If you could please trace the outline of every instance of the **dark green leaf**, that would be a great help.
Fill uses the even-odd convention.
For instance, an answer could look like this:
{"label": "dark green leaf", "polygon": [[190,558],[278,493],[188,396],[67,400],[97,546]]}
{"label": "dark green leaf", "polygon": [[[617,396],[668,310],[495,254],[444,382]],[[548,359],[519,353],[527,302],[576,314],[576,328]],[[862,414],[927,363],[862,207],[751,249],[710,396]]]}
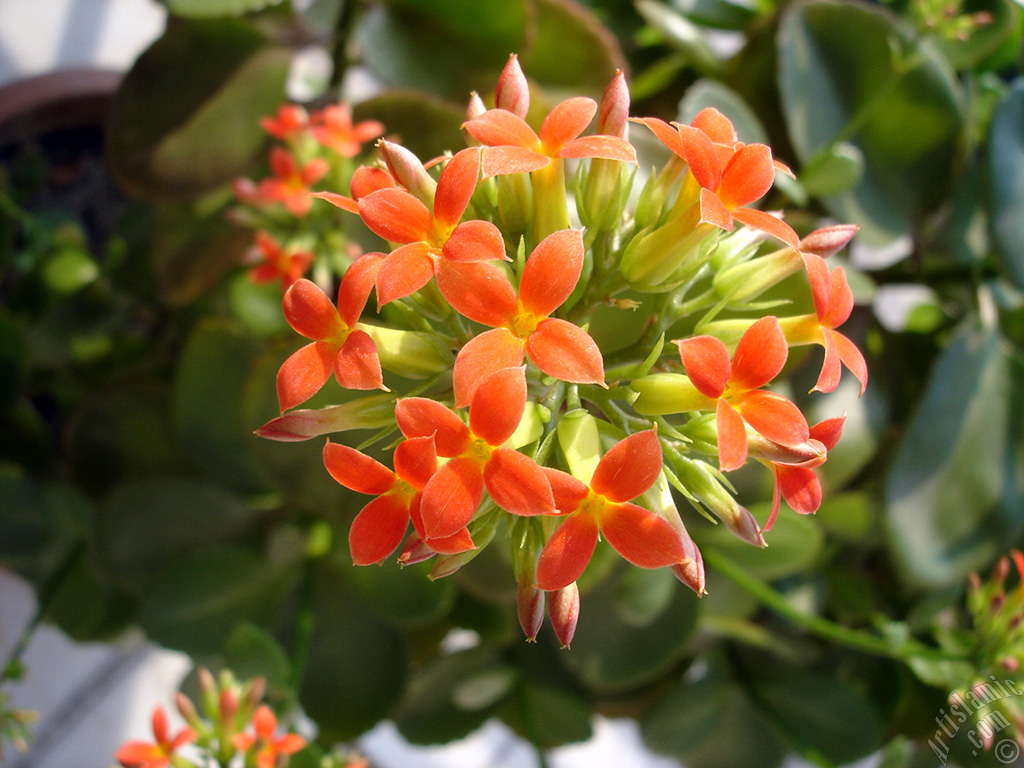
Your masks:
{"label": "dark green leaf", "polygon": [[205,21],[172,20],[163,36],[140,56],[124,80],[113,105],[109,141],[111,167],[121,183],[136,196],[154,199],[189,197],[222,184],[243,173],[267,139],[258,123],[259,116],[273,113],[284,97],[284,87],[292,51],[270,45],[255,28],[237,19],[220,19]]}
{"label": "dark green leaf", "polygon": [[1018,288],[1024,287],[1024,79],[1017,79],[995,112],[991,128],[988,161],[988,177],[992,238],[1005,272]]}
{"label": "dark green leaf", "polygon": [[970,319],[938,359],[918,408],[906,430],[888,474],[885,491],[885,504],[890,542],[906,579],[920,585],[941,586],[959,582],[972,570],[984,566],[1018,537],[1024,524],[1024,468],[1021,455],[1021,364],[1008,355],[1000,336],[992,329],[980,328]]}
{"label": "dark green leaf", "polygon": [[525,727],[528,718],[531,730],[525,732],[542,747],[551,748],[588,739],[593,735],[591,706],[587,698],[576,691],[565,687],[546,683],[533,679],[525,679],[516,692],[514,705],[520,708],[520,726]]}
{"label": "dark green leaf", "polygon": [[248,621],[243,621],[234,626],[224,644],[224,656],[225,664],[240,680],[250,679],[260,676],[264,678],[271,692],[285,693],[289,681],[290,663],[282,647],[269,632],[259,626]]}
{"label": "dark green leaf", "polygon": [[455,582],[451,579],[430,580],[428,576],[434,565],[432,561],[405,567],[399,567],[396,558],[388,558],[384,563],[374,567],[352,567],[347,574],[355,589],[365,600],[368,606],[388,623],[400,628],[411,628],[427,625],[440,619],[451,609],[455,596]]}
{"label": "dark green leaf", "polygon": [[74,560],[69,570],[61,579],[47,608],[47,619],[53,622],[72,639],[80,642],[112,639],[115,633],[125,630],[125,625],[133,619],[136,607],[135,600],[101,580],[95,571],[90,553],[84,549]]}
{"label": "dark green leaf", "polygon": [[962,39],[935,36],[935,45],[956,69],[981,71],[985,69],[995,70],[1011,64],[1020,51],[1021,40],[1020,7],[1011,0],[965,0],[960,7],[964,15],[987,14],[989,20],[979,23]]}
{"label": "dark green leaf", "polygon": [[826,0],[791,4],[784,14],[779,32],[779,87],[790,137],[802,163],[814,163],[819,154],[831,153],[833,144],[846,141],[856,146],[864,155],[864,174],[851,192],[826,198],[824,202],[839,219],[860,224],[862,239],[885,243],[919,223],[951,181],[966,135],[960,91],[947,64],[928,43],[916,44],[882,7]]}

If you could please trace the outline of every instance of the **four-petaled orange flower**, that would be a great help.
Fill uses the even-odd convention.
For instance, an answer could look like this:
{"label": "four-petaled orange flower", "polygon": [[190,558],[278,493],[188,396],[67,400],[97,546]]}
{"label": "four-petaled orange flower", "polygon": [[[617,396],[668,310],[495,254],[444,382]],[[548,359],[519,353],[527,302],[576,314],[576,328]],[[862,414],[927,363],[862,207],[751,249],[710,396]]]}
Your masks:
{"label": "four-petaled orange flower", "polygon": [[274,735],[277,729],[277,719],[270,708],[262,704],[254,713],[252,721],[253,733],[238,733],[232,739],[232,743],[240,752],[248,752],[255,748],[255,762],[258,768],[275,768],[278,756],[295,754],[306,746],[306,740],[297,734],[288,733],[280,737]]}
{"label": "four-petaled orange flower", "polygon": [[385,128],[383,124],[374,120],[361,121],[353,124],[350,106],[345,102],[328,106],[314,114],[311,119],[310,132],[320,144],[333,150],[343,157],[355,157],[361,152],[363,144],[383,135]]}
{"label": "four-petaled orange flower", "polygon": [[375,343],[366,332],[355,328],[373,285],[381,255],[372,253],[360,257],[350,265],[341,282],[336,307],[316,284],[306,279],[300,279],[285,292],[283,304],[285,317],[296,332],[313,341],[293,353],[282,365],[277,376],[277,394],[282,412],[300,404],[319,391],[333,372],[340,385],[350,389],[384,389],[381,367]]}
{"label": "four-petaled orange flower", "polygon": [[[353,448],[329,442],[325,446],[323,454],[324,463],[332,477],[343,486],[357,492],[377,496],[362,509],[353,522],[349,534],[350,551],[355,565],[367,565],[380,562],[397,549],[405,535],[410,517],[420,538],[424,538],[420,507],[422,490],[437,469],[437,459],[433,436],[410,438],[397,445],[393,458],[395,471]],[[442,539],[432,539],[429,543],[434,552],[457,553],[473,548],[473,543],[467,530],[463,528],[456,535]]]}
{"label": "four-petaled orange flower", "polygon": [[263,284],[280,280],[285,291],[308,271],[313,261],[313,254],[306,251],[285,251],[273,236],[264,231],[258,231],[255,237],[256,257],[261,260],[250,269],[249,276],[252,281],[258,284]]}
{"label": "four-petaled orange flower", "polygon": [[555,106],[542,122],[539,133],[534,131],[523,118],[505,109],[491,109],[463,124],[463,128],[476,140],[488,147],[484,152],[483,167],[483,178],[503,174],[532,172],[548,166],[553,159],[594,158],[636,162],[635,150],[629,142],[616,136],[598,135],[579,136],[593,119],[598,107],[594,100],[584,97],[573,97]]}
{"label": "four-petaled orange flower", "polygon": [[115,754],[115,759],[127,768],[163,768],[170,764],[170,759],[177,749],[194,741],[198,735],[191,727],[185,727],[172,737],[169,733],[167,716],[162,706],[156,706],[152,718],[152,728],[155,741],[149,742],[138,740],[125,742]]}
{"label": "four-petaled orange flower", "polygon": [[311,207],[310,186],[320,180],[329,170],[329,163],[323,158],[315,158],[300,167],[291,151],[279,146],[272,149],[270,155],[270,167],[273,175],[261,181],[259,185],[259,198],[266,202],[281,202],[294,216],[303,217],[307,215]]}
{"label": "four-petaled orange flower", "polygon": [[431,478],[424,488],[420,505],[426,543],[432,547],[434,539],[452,536],[466,526],[479,506],[485,488],[496,505],[508,512],[519,515],[552,514],[555,510],[550,485],[543,471],[532,459],[503,445],[514,433],[524,413],[527,394],[524,369],[508,368],[494,373],[478,387],[469,409],[469,426],[463,423],[457,414],[436,401],[417,397],[400,399],[396,405],[396,420],[401,431],[408,438],[433,435],[438,455],[451,458]]}
{"label": "four-petaled orange flower", "polygon": [[410,294],[424,286],[434,275],[440,261],[470,262],[507,259],[502,235],[493,223],[480,220],[460,222],[476,186],[479,174],[480,148],[470,148],[457,153],[442,170],[436,189],[432,212],[416,197],[404,189],[397,187],[384,188],[358,199],[358,212],[369,228],[384,239],[401,245],[387,256],[381,265],[376,284],[378,301],[382,305]]}
{"label": "four-petaled orange flower", "polygon": [[733,230],[734,219],[769,234],[790,245],[796,246],[800,239],[789,226],[772,214],[745,206],[762,198],[773,185],[777,167],[788,172],[785,167],[773,160],[770,147],[763,144],[744,144],[738,141],[732,123],[716,109],[708,108],[699,113],[690,125],[670,124],[657,118],[633,118],[635,122],[643,123],[676,155],[685,161],[699,186],[700,221],[727,230]]}
{"label": "four-petaled orange flower", "polygon": [[816,315],[816,322],[809,318],[805,322],[800,322],[795,334],[786,334],[791,343],[819,343],[824,347],[825,355],[823,365],[814,389],[823,392],[833,392],[841,379],[841,366],[845,365],[861,384],[861,395],[865,391],[868,375],[866,362],[860,350],[844,335],[835,330],[849,318],[854,304],[852,292],[848,283],[845,271],[841,266],[834,267],[830,274],[825,260],[818,255],[804,253],[804,261],[808,272]]}
{"label": "four-petaled orange flower", "polygon": [[654,513],[630,502],[652,487],[662,469],[662,451],[654,429],[632,434],[618,443],[601,458],[588,485],[571,475],[552,468],[545,468],[559,512],[567,516],[543,549],[538,560],[536,578],[537,587],[546,591],[558,590],[576,581],[589,563],[600,533],[621,556],[634,565],[646,568],[669,566],[687,560],[687,553],[679,533],[665,520]]}
{"label": "four-petaled orange flower", "polygon": [[301,106],[294,104],[285,104],[280,106],[273,117],[264,117],[260,119],[260,124],[267,133],[277,139],[286,141],[296,137],[306,129],[309,119],[307,111]]}
{"label": "four-petaled orange flower", "polygon": [[780,372],[788,357],[788,347],[777,317],[770,316],[759,319],[744,333],[731,360],[726,346],[720,339],[710,336],[699,336],[676,341],[688,378],[706,401],[694,403],[696,410],[715,408],[718,433],[719,463],[723,471],[737,469],[745,462],[747,454],[746,424],[766,438],[786,446],[796,446],[805,442],[809,435],[806,421],[796,405],[780,395],[761,389]]}
{"label": "four-petaled orange flower", "polygon": [[809,428],[810,440],[820,443],[823,451],[820,457],[808,462],[794,465],[777,462],[771,462],[774,478],[773,500],[770,515],[761,532],[767,532],[773,526],[780,508],[780,501],[783,497],[789,506],[800,514],[814,514],[820,506],[822,499],[822,490],[820,482],[813,468],[824,463],[828,451],[832,449],[840,438],[845,420],[845,416],[825,420]]}
{"label": "four-petaled orange flower", "polygon": [[474,337],[459,351],[454,368],[455,405],[461,407],[470,404],[480,383],[497,370],[522,365],[525,354],[544,373],[567,382],[600,384],[604,382],[603,359],[599,348],[590,336],[575,324],[549,316],[569,297],[577,283],[583,266],[584,245],[581,231],[570,229],[553,233],[538,244],[523,267],[518,296],[503,272],[493,265],[484,263],[444,264],[438,271],[438,287],[454,308],[466,317],[494,328]]}

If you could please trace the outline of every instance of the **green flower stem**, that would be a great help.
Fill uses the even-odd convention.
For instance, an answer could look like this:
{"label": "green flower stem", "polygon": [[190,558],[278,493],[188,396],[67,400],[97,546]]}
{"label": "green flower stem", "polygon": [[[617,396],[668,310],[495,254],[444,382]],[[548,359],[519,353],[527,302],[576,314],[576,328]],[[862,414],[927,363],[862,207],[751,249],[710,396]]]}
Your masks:
{"label": "green flower stem", "polygon": [[815,635],[830,642],[869,654],[906,662],[915,657],[925,657],[937,660],[958,660],[959,658],[913,640],[907,640],[896,645],[877,635],[837,624],[820,616],[803,612],[788,602],[783,595],[762,580],[746,571],[739,565],[718,551],[710,548],[702,553],[705,565],[719,572],[735,584],[756,598],[765,606]]}
{"label": "green flower stem", "polygon": [[296,619],[295,638],[292,650],[288,685],[289,693],[295,703],[299,702],[299,692],[308,658],[310,644],[313,633],[315,621],[314,603],[316,570],[320,558],[310,558],[305,562],[299,598],[300,602]]}

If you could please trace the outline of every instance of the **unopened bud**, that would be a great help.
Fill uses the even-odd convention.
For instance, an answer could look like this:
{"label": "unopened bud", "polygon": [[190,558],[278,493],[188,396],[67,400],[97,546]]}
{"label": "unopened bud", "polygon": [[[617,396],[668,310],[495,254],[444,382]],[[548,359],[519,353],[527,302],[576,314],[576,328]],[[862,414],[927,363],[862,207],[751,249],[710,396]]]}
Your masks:
{"label": "unopened bud", "polygon": [[1002,658],[999,662],[1003,669],[1012,673],[1017,671],[1019,667],[1019,661],[1016,657],[1009,656]]}
{"label": "unopened bud", "polygon": [[626,139],[628,135],[628,123],[630,104],[630,95],[624,74],[621,70],[617,70],[615,75],[609,83],[604,92],[599,107],[597,127],[597,133]]}
{"label": "unopened bud", "polygon": [[398,562],[400,566],[405,566],[414,564],[428,560],[436,555],[436,551],[431,548],[414,532],[407,539],[402,549],[398,558]]}
{"label": "unopened bud", "polygon": [[712,280],[713,289],[719,296],[732,302],[743,302],[756,298],[770,288],[803,269],[803,260],[799,252],[790,246],[771,253],[726,268],[716,274]]}
{"label": "unopened bud", "polygon": [[739,538],[755,546],[762,547],[766,546],[759,526],[751,513],[737,502],[721,484],[712,467],[703,461],[694,460],[679,456],[670,456],[671,465],[681,483],[691,494],[697,498]]}
{"label": "unopened bud", "polygon": [[699,211],[694,208],[680,216],[673,216],[662,226],[634,237],[625,250],[621,264],[622,276],[637,290],[658,292],[665,291],[693,277],[710,257],[721,231],[712,224],[699,222]]}
{"label": "unopened bud", "polygon": [[543,623],[545,604],[545,593],[531,584],[520,584],[517,590],[517,614],[520,625],[526,636],[527,642],[535,642]]}
{"label": "unopened bud", "polygon": [[197,673],[197,681],[201,696],[201,703],[203,710],[209,719],[216,719],[218,708],[218,688],[215,680],[211,672],[206,667],[200,667]]}
{"label": "unopened bud", "polygon": [[823,258],[827,258],[835,254],[849,243],[860,228],[854,224],[843,224],[825,227],[812,232],[800,241],[799,246],[800,251],[817,255]]}
{"label": "unopened bud", "polygon": [[[466,112],[466,122],[474,119],[480,116],[487,111],[486,106],[477,92],[473,91],[470,96]],[[462,131],[467,147],[482,146],[481,142],[473,137],[467,130],[463,129]]]}
{"label": "unopened bud", "polygon": [[239,707],[239,701],[237,693],[232,688],[226,688],[221,691],[219,702],[219,714],[221,723],[226,724],[231,723],[238,711]]}
{"label": "unopened bud", "polygon": [[567,586],[553,592],[549,593],[549,616],[552,627],[563,649],[568,648],[574,636],[579,616],[580,604],[578,585],[574,582]]}
{"label": "unopened bud", "polygon": [[272,440],[288,442],[304,440],[336,432],[360,429],[378,429],[394,423],[394,396],[387,394],[376,394],[353,400],[344,404],[317,409],[297,409],[271,420],[255,431],[258,436]]}
{"label": "unopened bud", "polygon": [[495,93],[496,107],[511,112],[521,118],[525,119],[529,109],[530,98],[528,82],[519,64],[517,54],[512,54],[499,77]]}
{"label": "unopened bud", "polygon": [[748,430],[748,455],[769,462],[792,466],[813,468],[824,463],[827,457],[827,450],[825,445],[818,440],[812,438],[797,446],[785,446],[770,440],[752,430]]}
{"label": "unopened bud", "polygon": [[398,144],[382,139],[377,145],[386,164],[392,176],[404,187],[427,206],[432,208],[436,187],[436,183],[428,173],[420,160],[409,150]]}
{"label": "unopened bud", "polygon": [[178,711],[190,726],[198,730],[201,723],[201,719],[192,701],[185,694],[178,692],[175,697],[175,704]]}
{"label": "unopened bud", "polygon": [[382,368],[405,378],[421,379],[436,375],[450,369],[451,365],[451,351],[437,336],[417,331],[409,331],[359,322],[356,327],[366,332],[374,341]]}

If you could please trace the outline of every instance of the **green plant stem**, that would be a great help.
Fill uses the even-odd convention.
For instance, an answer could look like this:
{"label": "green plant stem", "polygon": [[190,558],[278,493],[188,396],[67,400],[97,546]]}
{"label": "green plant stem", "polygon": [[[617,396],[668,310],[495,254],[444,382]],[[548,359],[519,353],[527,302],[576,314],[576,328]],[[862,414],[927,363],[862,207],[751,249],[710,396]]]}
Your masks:
{"label": "green plant stem", "polygon": [[955,659],[947,653],[912,640],[895,645],[875,634],[843,626],[817,615],[805,613],[789,603],[784,596],[767,583],[746,571],[738,564],[716,550],[709,549],[702,553],[705,565],[719,572],[735,584],[756,598],[765,606],[815,635],[830,642],[869,654],[906,662],[915,657],[926,657],[939,660]]}
{"label": "green plant stem", "polygon": [[318,560],[309,558],[305,563],[300,592],[295,638],[291,656],[289,683],[289,693],[296,703],[299,698],[299,692],[305,669],[315,622],[314,598],[315,594],[315,572]]}

